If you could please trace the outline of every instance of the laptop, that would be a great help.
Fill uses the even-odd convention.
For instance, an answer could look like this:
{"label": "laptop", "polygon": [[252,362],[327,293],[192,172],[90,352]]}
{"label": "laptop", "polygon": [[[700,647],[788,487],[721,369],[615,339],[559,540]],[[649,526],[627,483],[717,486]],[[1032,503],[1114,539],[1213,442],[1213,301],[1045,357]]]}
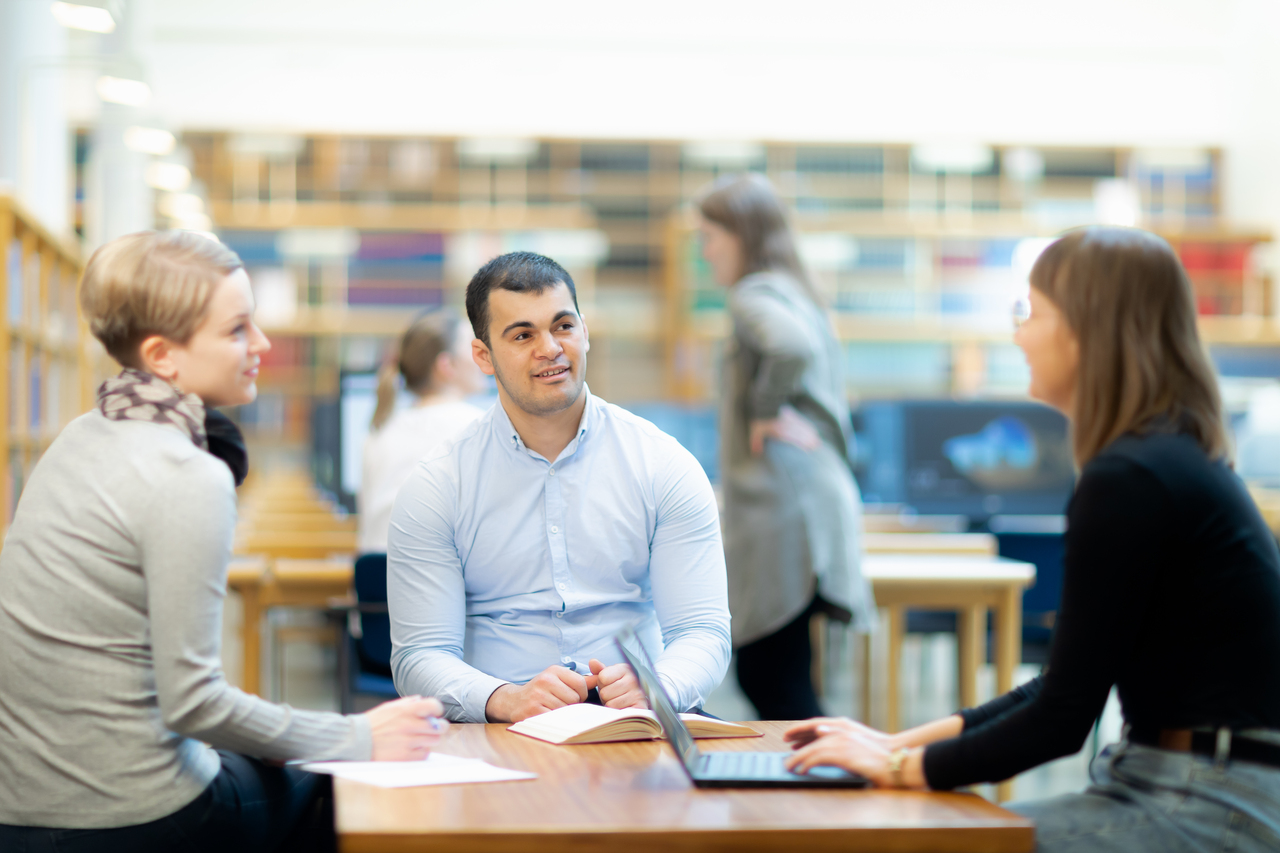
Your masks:
{"label": "laptop", "polygon": [[670,701],[649,663],[647,652],[634,631],[627,627],[615,636],[615,642],[624,659],[635,673],[650,707],[655,713],[665,736],[694,786],[699,788],[806,787],[829,788],[866,788],[871,784],[865,777],[832,767],[815,767],[806,774],[793,773],[785,768],[784,762],[791,752],[747,752],[731,751],[702,753]]}

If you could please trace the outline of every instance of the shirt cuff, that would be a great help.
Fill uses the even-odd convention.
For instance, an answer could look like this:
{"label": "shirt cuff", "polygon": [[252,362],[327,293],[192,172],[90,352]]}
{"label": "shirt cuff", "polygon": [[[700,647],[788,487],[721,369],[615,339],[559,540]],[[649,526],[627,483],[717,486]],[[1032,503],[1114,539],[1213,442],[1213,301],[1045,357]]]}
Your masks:
{"label": "shirt cuff", "polygon": [[487,723],[486,710],[488,699],[498,688],[510,682],[480,673],[475,679],[468,691],[463,707],[463,711],[466,718],[457,722]]}
{"label": "shirt cuff", "polygon": [[351,759],[364,761],[372,760],[372,737],[371,724],[366,714],[356,714],[351,716],[353,724],[353,743]]}

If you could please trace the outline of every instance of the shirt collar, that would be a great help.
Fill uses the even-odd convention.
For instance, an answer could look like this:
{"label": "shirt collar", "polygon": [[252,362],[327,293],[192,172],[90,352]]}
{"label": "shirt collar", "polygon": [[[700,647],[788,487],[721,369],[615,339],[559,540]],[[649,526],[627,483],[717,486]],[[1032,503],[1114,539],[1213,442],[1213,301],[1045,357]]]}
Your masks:
{"label": "shirt collar", "polygon": [[[495,436],[501,444],[518,453],[542,458],[527,448],[511,421],[500,399],[494,405],[493,425]],[[591,394],[588,385],[584,383],[582,392],[586,400],[577,433],[574,438],[561,453],[557,460],[547,460],[553,463],[573,455],[588,432],[599,420],[600,402]]]}

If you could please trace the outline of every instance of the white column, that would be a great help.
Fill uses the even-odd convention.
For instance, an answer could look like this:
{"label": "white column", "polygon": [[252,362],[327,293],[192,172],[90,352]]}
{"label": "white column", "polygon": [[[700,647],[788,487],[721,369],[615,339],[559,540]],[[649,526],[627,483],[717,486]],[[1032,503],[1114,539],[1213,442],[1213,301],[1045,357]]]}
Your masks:
{"label": "white column", "polygon": [[[155,119],[143,108],[104,103],[90,143],[85,185],[85,250],[91,252],[102,244],[123,235],[154,227],[154,194],[145,182],[145,170],[152,156],[130,150],[124,143],[125,130],[134,125],[155,125]],[[143,0],[131,0],[118,17],[115,30],[102,40],[101,53],[105,62],[114,57],[126,57],[138,62],[144,56],[149,23],[147,19],[148,4]]]}
{"label": "white column", "polygon": [[0,5],[0,191],[13,193],[52,233],[70,236],[71,188],[69,177],[72,168],[70,138],[65,100],[66,31],[53,18],[48,0],[1,0]]}

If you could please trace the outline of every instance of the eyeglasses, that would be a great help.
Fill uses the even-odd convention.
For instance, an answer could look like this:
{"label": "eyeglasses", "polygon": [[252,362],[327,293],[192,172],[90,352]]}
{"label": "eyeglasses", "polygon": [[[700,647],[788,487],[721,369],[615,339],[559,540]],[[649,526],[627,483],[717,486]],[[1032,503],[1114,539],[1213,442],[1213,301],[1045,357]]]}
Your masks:
{"label": "eyeglasses", "polygon": [[1012,320],[1015,330],[1019,329],[1031,318],[1031,305],[1028,297],[1024,297],[1016,300],[1012,306]]}

